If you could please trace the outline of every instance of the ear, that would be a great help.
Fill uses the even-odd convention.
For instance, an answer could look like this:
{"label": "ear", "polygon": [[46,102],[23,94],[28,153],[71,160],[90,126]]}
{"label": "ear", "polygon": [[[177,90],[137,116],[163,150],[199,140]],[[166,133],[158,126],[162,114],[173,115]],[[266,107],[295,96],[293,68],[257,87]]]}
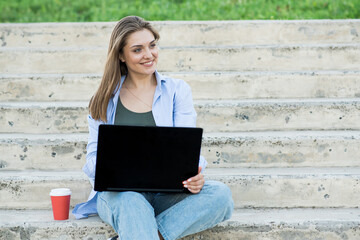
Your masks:
{"label": "ear", "polygon": [[119,57],[119,58],[121,62],[125,62],[125,59],[124,59],[122,54],[120,52]]}

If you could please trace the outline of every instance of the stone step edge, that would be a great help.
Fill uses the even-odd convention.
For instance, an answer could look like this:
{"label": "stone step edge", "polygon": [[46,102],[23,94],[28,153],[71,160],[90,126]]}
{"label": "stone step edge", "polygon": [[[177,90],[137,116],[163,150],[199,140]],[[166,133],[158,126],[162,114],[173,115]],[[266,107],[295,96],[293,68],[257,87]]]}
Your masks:
{"label": "stone step edge", "polygon": [[[219,139],[226,138],[254,138],[281,139],[302,138],[306,139],[313,138],[340,138],[355,139],[360,138],[360,131],[352,130],[333,130],[331,131],[275,131],[233,132],[214,132],[204,133],[203,138],[215,138]],[[87,141],[88,133],[76,133],[42,134],[20,133],[0,133],[0,142],[13,142],[26,140],[33,141],[43,140],[44,141],[56,141],[54,142],[63,141]]]}
{"label": "stone step edge", "polygon": [[[262,105],[270,105],[303,104],[349,104],[360,103],[360,98],[314,98],[292,99],[285,98],[277,99],[261,99],[226,99],[204,100],[193,100],[195,105],[212,105],[216,106],[223,105]],[[12,102],[2,101],[0,103],[0,107],[9,109],[14,108],[51,108],[62,107],[60,108],[88,107],[89,101],[40,101]]]}
{"label": "stone step edge", "polygon": [[[360,179],[360,167],[316,167],[318,168],[308,167],[282,168],[276,168],[272,167],[270,168],[209,168],[205,169],[204,175],[206,179],[223,178],[239,178],[246,179],[259,178],[263,179],[267,178],[272,179],[276,178],[280,179],[287,178],[294,179],[313,178],[317,179],[338,178],[345,178]],[[0,181],[30,181],[34,183],[38,181],[42,182],[45,180],[51,181],[64,180],[75,180],[84,181],[89,179],[82,171],[49,171],[27,170],[18,171],[14,170],[0,171]]]}
{"label": "stone step edge", "polygon": [[[213,228],[192,236],[207,236],[207,239],[218,239],[224,234],[231,239],[238,239],[239,236],[257,232],[260,236],[264,231],[265,228],[267,233],[276,232],[282,232],[290,236],[294,237],[297,231],[302,232],[304,229],[312,232],[306,236],[319,234],[319,232],[330,232],[339,236],[339,231],[343,234],[346,232],[355,232],[359,237],[360,209],[337,209],[333,208],[325,209],[317,209],[295,208],[293,209],[235,209],[231,219],[219,224]],[[83,239],[86,236],[101,237],[111,237],[115,235],[114,230],[97,216],[92,216],[86,219],[75,220],[71,213],[68,220],[62,221],[54,221],[51,210],[0,210],[0,215],[4,217],[0,221],[0,233],[2,232],[4,237],[21,232],[27,234],[29,238],[39,232],[41,237],[45,237],[49,238],[67,235]]]}
{"label": "stone step edge", "polygon": [[[303,99],[314,98],[355,98],[360,96],[360,71],[299,71],[295,72],[287,71],[260,71],[252,72],[248,71],[240,72],[215,72],[164,72],[163,74],[171,77],[185,80],[192,88],[194,100],[207,99],[227,99],[231,100],[242,99],[276,99],[299,98]],[[20,102],[31,101],[44,102],[49,101],[53,102],[60,101],[88,101],[97,88],[102,76],[101,74],[89,74],[85,73],[73,74],[35,74],[18,74],[0,74],[0,88],[4,88],[0,95],[0,102]],[[77,89],[87,83],[87,88],[81,88],[81,91],[76,94],[74,89]],[[289,88],[293,90],[284,90]]]}
{"label": "stone step edge", "polygon": [[[332,49],[330,50],[349,48],[360,48],[360,43],[337,43],[331,44],[325,43],[327,44],[274,44],[262,45],[258,44],[250,45],[236,45],[232,46],[228,45],[210,46],[177,46],[169,47],[171,46],[161,47],[161,44],[159,49],[176,50],[186,50],[190,49],[195,50],[213,50],[246,49],[296,49],[300,48],[307,49],[315,49],[313,48],[322,49]],[[70,52],[74,52],[94,50],[104,50],[104,55],[107,51],[106,47],[93,46],[91,47],[73,47],[35,47],[34,48],[28,47],[1,47],[0,52],[45,52],[59,52],[63,51]]]}
{"label": "stone step edge", "polygon": [[[339,223],[341,222],[348,221],[358,225],[360,221],[360,208],[235,208],[232,217],[228,222],[235,222],[247,225],[277,224],[284,223],[296,225],[300,223],[306,223],[309,221],[324,223],[324,221],[330,221]],[[27,210],[6,210],[0,209],[0,216],[5,216],[0,219],[0,226],[6,226],[10,227],[27,223],[30,224],[45,224],[53,222],[55,224],[67,224],[72,221],[74,221],[80,224],[84,223],[86,225],[97,222],[102,223],[102,220],[97,216],[91,216],[86,219],[77,220],[70,212],[68,221],[54,221],[53,219],[52,210],[39,210],[35,209]],[[37,219],[36,216],[40,216]]]}
{"label": "stone step edge", "polygon": [[[214,139],[212,138],[220,139],[224,139],[249,138],[276,139],[289,139],[294,138],[298,139],[301,138],[305,139],[314,138],[318,139],[335,138],[356,139],[360,138],[360,131],[352,130],[333,130],[331,131],[280,131],[238,132],[214,132],[204,133],[203,138],[206,139]],[[3,142],[30,141],[38,141],[42,142],[51,141],[57,142],[62,141],[87,141],[88,133],[76,133],[42,134],[20,133],[0,133],[0,143]]]}
{"label": "stone step edge", "polygon": [[[188,72],[162,72],[160,73],[166,76],[170,75],[174,76],[179,75],[233,75],[246,76],[269,76],[298,75],[303,75],[307,76],[310,75],[314,76],[331,75],[356,75],[360,74],[360,71],[352,70],[343,70],[345,71],[337,70],[315,70],[311,71],[223,71],[225,72],[217,71],[212,71],[204,72],[206,71]],[[37,78],[45,78],[47,77],[52,78],[61,77],[65,77],[69,78],[74,77],[87,78],[85,77],[96,78],[100,78],[103,74],[89,73],[59,73],[61,74],[53,73],[34,73],[12,74],[6,73],[0,75],[0,81],[7,78],[33,78],[33,80],[40,80]]]}

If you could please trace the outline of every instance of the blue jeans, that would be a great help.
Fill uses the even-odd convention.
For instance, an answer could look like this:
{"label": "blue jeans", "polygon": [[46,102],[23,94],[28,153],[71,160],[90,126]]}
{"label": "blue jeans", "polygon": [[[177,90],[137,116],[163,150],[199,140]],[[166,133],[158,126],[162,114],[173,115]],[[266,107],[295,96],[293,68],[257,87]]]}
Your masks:
{"label": "blue jeans", "polygon": [[158,230],[165,240],[178,239],[188,235],[202,231],[230,218],[233,211],[233,202],[230,189],[225,184],[215,181],[206,181],[203,188],[200,193],[196,194],[176,193],[152,193],[146,192],[142,193],[132,192],[98,192],[97,209],[101,219],[112,226],[118,234],[120,240],[150,240],[159,239]]}

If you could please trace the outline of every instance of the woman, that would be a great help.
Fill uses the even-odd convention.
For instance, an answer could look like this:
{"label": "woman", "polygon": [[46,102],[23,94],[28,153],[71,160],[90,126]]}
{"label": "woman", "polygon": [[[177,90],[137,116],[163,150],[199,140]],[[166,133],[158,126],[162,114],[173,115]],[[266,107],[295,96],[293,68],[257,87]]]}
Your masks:
{"label": "woman", "polygon": [[[105,124],[157,126],[196,127],[196,113],[193,106],[191,91],[190,87],[184,81],[163,76],[156,71],[158,56],[157,42],[159,38],[159,34],[149,23],[136,16],[129,16],[120,20],[113,30],[110,41],[104,75],[97,91],[91,100],[89,105],[90,113],[88,117],[89,127],[89,139],[87,147],[87,161],[83,169],[93,185],[95,174],[98,128],[100,124]],[[113,227],[118,234],[120,239],[151,239],[177,239],[187,235],[202,231],[230,218],[233,210],[233,203],[230,190],[226,185],[215,181],[205,181],[202,172],[206,166],[205,158],[200,157],[198,175],[184,181],[183,184],[192,194],[178,194],[123,192],[92,192],[87,203],[77,204],[73,212],[77,218],[81,218],[98,213],[102,219]]]}

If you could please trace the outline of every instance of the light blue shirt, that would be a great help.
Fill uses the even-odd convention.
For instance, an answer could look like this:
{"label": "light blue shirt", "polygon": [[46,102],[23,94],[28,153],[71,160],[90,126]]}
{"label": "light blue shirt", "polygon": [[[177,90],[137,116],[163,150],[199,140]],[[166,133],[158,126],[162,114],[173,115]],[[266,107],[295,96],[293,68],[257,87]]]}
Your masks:
{"label": "light blue shirt", "polygon": [[[153,100],[152,109],[155,122],[157,126],[190,127],[196,127],[196,113],[194,108],[190,86],[184,81],[179,79],[175,79],[163,76],[156,71],[155,73],[157,84]],[[120,90],[125,79],[125,76],[122,76],[119,87],[115,91],[109,102],[107,110],[107,123],[100,120],[95,120],[88,114],[89,134],[87,148],[86,163],[83,168],[83,170],[89,178],[91,184],[94,186],[96,159],[99,124],[114,124],[117,104],[119,98]],[[76,205],[72,213],[74,214],[77,219],[84,218],[92,214],[97,214],[96,203],[97,198],[96,195],[98,193],[92,190],[87,202]],[[200,155],[199,164],[203,171],[207,164],[206,160]]]}

